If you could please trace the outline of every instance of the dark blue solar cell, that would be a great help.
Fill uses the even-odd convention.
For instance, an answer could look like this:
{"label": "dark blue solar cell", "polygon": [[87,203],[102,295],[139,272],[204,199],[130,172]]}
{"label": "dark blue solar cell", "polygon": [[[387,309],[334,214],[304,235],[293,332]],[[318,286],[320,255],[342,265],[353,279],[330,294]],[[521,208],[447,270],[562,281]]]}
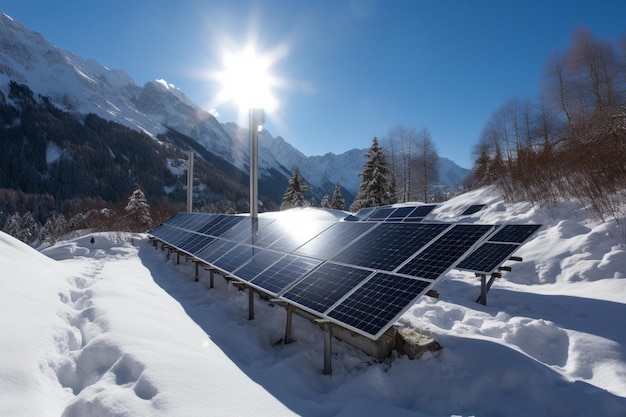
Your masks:
{"label": "dark blue solar cell", "polygon": [[181,242],[176,246],[180,249],[190,254],[195,254],[195,253],[209,244],[215,239],[201,234],[194,233],[190,233],[184,241]]}
{"label": "dark blue solar cell", "polygon": [[501,228],[492,236],[488,240],[491,242],[500,242],[519,243],[523,243],[535,233],[542,225],[538,225],[535,224],[531,225],[505,225]]}
{"label": "dark blue solar cell", "polygon": [[148,233],[150,235],[157,238],[161,238],[162,236],[167,234],[167,233],[170,228],[167,224],[161,224],[151,229]]}
{"label": "dark blue solar cell", "polygon": [[211,228],[207,230],[206,234],[216,237],[221,237],[225,233],[237,224],[247,218],[243,216],[226,216],[223,220],[218,223],[214,224]]}
{"label": "dark blue solar cell", "polygon": [[492,273],[497,268],[505,262],[514,251],[519,248],[519,244],[485,242],[472,252],[460,262],[457,264],[456,268],[481,273]]}
{"label": "dark blue solar cell", "polygon": [[173,246],[178,248],[180,244],[190,237],[192,233],[186,230],[173,228],[171,233],[167,237],[167,241],[169,245]]}
{"label": "dark blue solar cell", "polygon": [[357,239],[366,232],[374,227],[375,223],[349,222],[340,222],[335,224],[296,250],[295,253],[300,255],[313,257],[320,259],[328,259],[338,253],[351,243]]}
{"label": "dark blue solar cell", "polygon": [[437,207],[437,205],[422,205],[414,208],[414,209],[411,213],[407,215],[407,218],[422,218],[426,216],[431,213],[433,209]]}
{"label": "dark blue solar cell", "polygon": [[219,258],[214,261],[213,265],[227,272],[232,272],[254,257],[254,253],[261,250],[244,244],[240,244],[229,251]]}
{"label": "dark blue solar cell", "polygon": [[388,216],[387,221],[393,221],[391,220],[400,221],[410,214],[410,213],[416,208],[412,206],[408,206],[406,207],[400,207],[396,209]]}
{"label": "dark blue solar cell", "polygon": [[221,240],[215,240],[210,244],[202,250],[196,254],[196,257],[210,264],[211,264],[237,245],[237,244],[229,241]]}
{"label": "dark blue solar cell", "polygon": [[479,204],[475,205],[471,205],[464,210],[461,214],[461,216],[464,216],[474,214],[481,210],[485,207],[485,204]]}
{"label": "dark blue solar cell", "polygon": [[368,216],[367,220],[370,221],[382,221],[386,219],[395,209],[396,208],[388,207],[385,207],[381,208],[377,208]]}
{"label": "dark blue solar cell", "polygon": [[447,224],[397,223],[382,223],[332,258],[334,261],[376,269],[391,271],[395,269],[430,241],[451,226]]}
{"label": "dark blue solar cell", "polygon": [[430,283],[421,280],[397,276],[385,273],[377,273],[368,280],[328,313],[327,316],[370,335],[375,339],[382,333],[387,330],[412,303],[419,296],[426,290]]}
{"label": "dark blue solar cell", "polygon": [[449,230],[398,270],[399,273],[432,280],[436,279],[454,265],[457,260],[461,257],[476,243],[487,233],[494,227],[490,225],[468,225],[456,224]]}
{"label": "dark blue solar cell", "polygon": [[243,280],[249,281],[253,279],[284,256],[284,254],[268,250],[260,249],[257,248],[252,258],[246,263],[237,269],[233,271],[234,275]]}
{"label": "dark blue solar cell", "polygon": [[222,214],[216,214],[207,219],[207,221],[202,227],[198,228],[197,232],[204,234],[210,234],[209,232],[211,229],[230,216],[229,216]]}
{"label": "dark blue solar cell", "polygon": [[268,268],[250,282],[264,289],[273,294],[277,294],[309,272],[321,262],[318,260],[290,255],[286,255]]}
{"label": "dark blue solar cell", "polygon": [[373,272],[353,267],[331,263],[325,263],[312,272],[281,296],[300,305],[317,312],[322,313],[332,306],[357,285],[368,277]]}

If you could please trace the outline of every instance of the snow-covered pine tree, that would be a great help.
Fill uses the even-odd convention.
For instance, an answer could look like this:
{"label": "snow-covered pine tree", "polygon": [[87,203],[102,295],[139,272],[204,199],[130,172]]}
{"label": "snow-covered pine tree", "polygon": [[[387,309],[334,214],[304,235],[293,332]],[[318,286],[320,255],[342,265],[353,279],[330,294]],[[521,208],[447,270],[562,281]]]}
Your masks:
{"label": "snow-covered pine tree", "polygon": [[303,206],[307,206],[309,201],[305,200],[304,194],[308,191],[309,187],[304,181],[304,180],[300,174],[298,167],[290,180],[286,189],[283,196],[283,204],[280,208],[289,208]]}
{"label": "snow-covered pine tree", "polygon": [[345,210],[345,200],[342,195],[341,190],[340,184],[336,182],[335,188],[333,194],[329,203],[329,207],[333,209],[340,210]]}
{"label": "snow-covered pine tree", "polygon": [[129,227],[130,231],[146,231],[151,226],[152,222],[150,211],[150,207],[142,190],[138,188],[132,194],[129,198],[127,206],[125,208],[129,222]]}
{"label": "snow-covered pine tree", "polygon": [[395,193],[388,182],[389,173],[382,147],[379,146],[377,137],[374,137],[371,145],[366,156],[367,159],[363,167],[363,171],[358,174],[361,179],[361,183],[354,201],[350,207],[350,211],[355,212],[363,208],[380,206],[394,203],[396,202]]}
{"label": "snow-covered pine tree", "polygon": [[320,203],[320,207],[323,208],[331,208],[330,205],[330,198],[328,194],[325,194],[322,199]]}

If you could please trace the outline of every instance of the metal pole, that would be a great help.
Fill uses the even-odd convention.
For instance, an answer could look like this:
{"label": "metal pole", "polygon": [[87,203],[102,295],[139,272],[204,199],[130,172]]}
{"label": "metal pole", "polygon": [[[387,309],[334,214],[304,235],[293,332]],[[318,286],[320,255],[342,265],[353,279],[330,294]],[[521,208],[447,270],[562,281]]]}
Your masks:
{"label": "metal pole", "polygon": [[332,349],[331,340],[332,336],[331,334],[332,330],[331,326],[329,322],[323,322],[324,336],[324,367],[323,371],[324,375],[328,375],[332,374],[331,364],[332,354]]}
{"label": "metal pole", "polygon": [[484,274],[480,274],[481,282],[481,287],[480,304],[485,305],[486,305],[487,293],[487,288],[486,275]]}
{"label": "metal pole", "polygon": [[250,151],[250,214],[251,218],[256,219],[258,215],[258,132],[258,128],[255,117],[256,109],[249,109],[249,129]]}
{"label": "metal pole", "polygon": [[261,108],[251,108],[249,111],[249,129],[250,151],[250,216],[255,220],[258,216],[258,128],[265,123],[265,110]]}
{"label": "metal pole", "polygon": [[250,320],[254,320],[254,289],[251,287],[249,287],[249,315],[248,319]]}
{"label": "metal pole", "polygon": [[193,169],[194,155],[193,151],[188,151],[188,159],[187,182],[187,212],[192,212],[193,210],[192,206],[193,184]]}
{"label": "metal pole", "polygon": [[287,315],[284,342],[284,344],[292,343],[291,342],[292,318],[292,309],[288,304],[286,307]]}

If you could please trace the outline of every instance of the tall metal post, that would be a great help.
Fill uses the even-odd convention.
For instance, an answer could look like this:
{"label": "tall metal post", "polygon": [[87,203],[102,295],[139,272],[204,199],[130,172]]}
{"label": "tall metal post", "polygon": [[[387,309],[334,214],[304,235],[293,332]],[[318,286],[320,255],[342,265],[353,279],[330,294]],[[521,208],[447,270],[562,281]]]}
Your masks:
{"label": "tall metal post", "polygon": [[250,151],[250,214],[251,218],[256,219],[258,216],[258,129],[265,121],[265,111],[260,108],[251,108],[249,111],[249,129]]}
{"label": "tall metal post", "polygon": [[192,206],[193,186],[193,176],[194,178],[193,169],[194,155],[193,151],[188,151],[188,159],[187,182],[187,212],[192,212],[193,210]]}

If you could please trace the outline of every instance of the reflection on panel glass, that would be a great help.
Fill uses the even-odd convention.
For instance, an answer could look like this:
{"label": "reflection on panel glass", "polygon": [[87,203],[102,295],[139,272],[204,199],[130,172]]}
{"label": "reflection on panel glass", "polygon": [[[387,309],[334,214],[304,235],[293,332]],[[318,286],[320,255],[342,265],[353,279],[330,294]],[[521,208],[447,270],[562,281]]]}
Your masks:
{"label": "reflection on panel glass", "polygon": [[450,226],[445,224],[397,223],[382,223],[331,259],[334,261],[388,271],[392,271],[404,262],[417,251]]}
{"label": "reflection on panel glass", "polygon": [[301,255],[313,257],[320,259],[328,259],[342,250],[366,232],[374,227],[375,223],[353,222],[341,222],[335,224],[296,250],[295,253]]}
{"label": "reflection on panel glass", "polygon": [[358,268],[330,263],[325,263],[308,275],[301,281],[281,296],[317,312],[322,313],[329,308],[362,281],[371,275],[371,271]]}

